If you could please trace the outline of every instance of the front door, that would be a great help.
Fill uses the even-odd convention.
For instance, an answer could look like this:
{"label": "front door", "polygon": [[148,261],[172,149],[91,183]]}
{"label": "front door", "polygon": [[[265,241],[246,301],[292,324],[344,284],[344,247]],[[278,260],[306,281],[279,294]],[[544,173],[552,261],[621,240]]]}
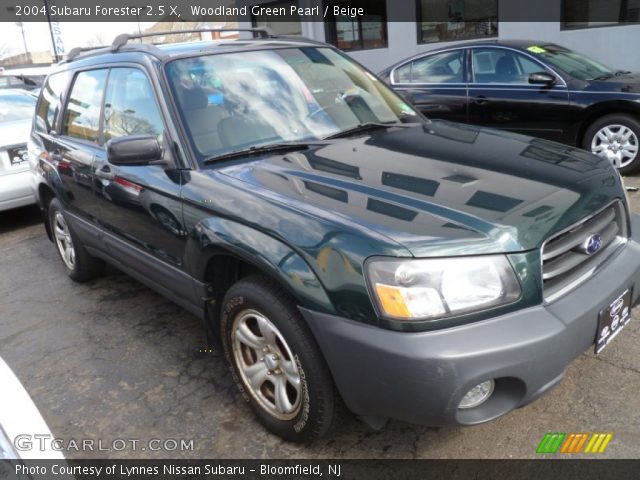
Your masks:
{"label": "front door", "polygon": [[534,59],[524,54],[511,49],[490,47],[472,49],[472,81],[469,85],[469,123],[512,131],[528,135],[559,141],[563,139],[563,133],[568,127],[568,119],[569,99],[568,90],[562,79],[558,78],[556,83],[551,86],[529,84],[528,79],[530,73],[549,71]]}
{"label": "front door", "polygon": [[190,286],[175,283],[176,277],[183,268],[182,262],[186,241],[180,197],[181,184],[179,171],[165,168],[161,165],[124,166],[111,164],[108,160],[106,148],[109,140],[131,135],[155,135],[162,145],[166,134],[163,120],[151,82],[144,71],[138,68],[118,67],[111,69],[105,94],[103,120],[103,147],[97,152],[93,167],[97,201],[100,207],[99,221],[103,226],[107,248],[113,257],[134,268],[147,277],[162,285],[171,286],[177,291]]}

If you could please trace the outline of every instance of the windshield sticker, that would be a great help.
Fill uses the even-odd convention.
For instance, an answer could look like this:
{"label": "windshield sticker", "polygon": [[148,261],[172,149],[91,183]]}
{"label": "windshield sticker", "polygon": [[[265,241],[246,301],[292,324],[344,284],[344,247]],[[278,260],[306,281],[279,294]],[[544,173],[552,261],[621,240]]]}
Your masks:
{"label": "windshield sticker", "polygon": [[544,53],[547,51],[543,48],[538,46],[530,46],[526,49],[531,52],[538,54]]}

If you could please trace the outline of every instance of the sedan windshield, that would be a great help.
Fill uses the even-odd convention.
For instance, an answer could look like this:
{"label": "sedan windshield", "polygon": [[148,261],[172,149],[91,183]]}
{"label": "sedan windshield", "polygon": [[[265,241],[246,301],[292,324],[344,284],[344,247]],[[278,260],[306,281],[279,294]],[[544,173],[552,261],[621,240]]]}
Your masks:
{"label": "sedan windshield", "polygon": [[611,69],[581,54],[556,45],[545,45],[543,46],[531,46],[526,49],[539,57],[551,66],[556,68],[579,80],[591,80],[601,78],[607,78],[612,76],[616,73]]}
{"label": "sedan windshield", "polygon": [[35,109],[36,99],[30,95],[16,93],[18,94],[0,95],[0,123],[14,121],[31,119],[33,117]]}
{"label": "sedan windshield", "polygon": [[175,60],[167,65],[167,76],[186,129],[201,160],[256,146],[288,142],[301,142],[325,139],[364,125],[422,121],[420,116],[405,102],[375,77],[341,54],[330,48],[287,48],[281,49],[219,54]]}

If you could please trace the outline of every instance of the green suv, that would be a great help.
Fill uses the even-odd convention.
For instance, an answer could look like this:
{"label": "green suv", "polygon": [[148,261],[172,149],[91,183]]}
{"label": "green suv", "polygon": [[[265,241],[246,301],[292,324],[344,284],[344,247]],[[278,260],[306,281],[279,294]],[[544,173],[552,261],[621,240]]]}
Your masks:
{"label": "green suv", "polygon": [[253,38],[160,45],[128,43],[134,36],[119,36],[111,47],[73,53],[48,78],[40,96],[28,150],[36,166],[34,183],[48,232],[71,279],[82,282],[98,276],[107,261],[202,318],[208,332],[220,339],[234,378],[244,398],[267,429],[288,440],[309,441],[330,431],[344,406],[375,428],[392,419],[431,425],[471,425],[494,419],[539,397],[560,381],[568,364],[588,347],[600,351],[628,323],[640,280],[640,246],[631,231],[640,232],[637,217],[630,215],[620,177],[607,160],[574,148],[525,136],[424,118],[380,80],[335,48],[300,38],[278,37],[258,28]]}

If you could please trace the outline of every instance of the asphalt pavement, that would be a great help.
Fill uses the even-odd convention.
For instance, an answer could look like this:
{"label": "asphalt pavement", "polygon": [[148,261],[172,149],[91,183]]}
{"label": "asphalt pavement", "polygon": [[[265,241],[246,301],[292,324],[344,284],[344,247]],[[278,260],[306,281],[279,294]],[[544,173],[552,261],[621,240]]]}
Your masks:
{"label": "asphalt pavement", "polygon": [[[0,214],[0,354],[22,381],[69,458],[486,458],[536,458],[536,448],[546,432],[610,432],[614,435],[602,457],[619,458],[640,458],[640,314],[636,308],[632,322],[598,357],[588,350],[571,364],[562,383],[538,401],[487,424],[463,428],[432,428],[390,421],[383,431],[373,432],[353,417],[347,420],[337,431],[309,446],[292,445],[266,432],[256,421],[234,387],[224,360],[215,354],[199,355],[195,353],[202,345],[200,320],[112,267],[104,277],[86,284],[77,284],[68,279],[52,243],[47,238],[36,208],[26,208]],[[640,213],[640,192],[629,192],[633,210]],[[627,184],[640,186],[640,178],[629,178]]]}

